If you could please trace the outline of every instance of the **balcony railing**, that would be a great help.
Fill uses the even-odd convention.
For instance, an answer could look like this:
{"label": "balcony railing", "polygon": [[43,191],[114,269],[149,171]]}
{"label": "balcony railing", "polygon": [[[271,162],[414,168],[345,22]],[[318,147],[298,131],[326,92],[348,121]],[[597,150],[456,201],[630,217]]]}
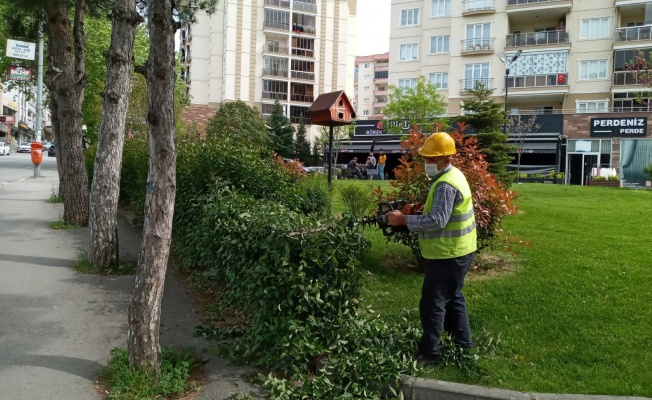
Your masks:
{"label": "balcony railing", "polygon": [[493,42],[494,38],[474,38],[462,40],[462,52],[487,51],[493,50]]}
{"label": "balcony railing", "polygon": [[373,94],[375,95],[373,96],[378,96],[387,95],[388,91],[386,90],[374,90]]}
{"label": "balcony railing", "polygon": [[482,88],[492,88],[493,78],[476,78],[474,79],[464,79],[460,80],[461,84],[462,91],[476,90]]}
{"label": "balcony railing", "polygon": [[307,102],[311,103],[315,100],[313,95],[299,94],[291,94],[291,101],[303,102]]}
{"label": "balcony railing", "polygon": [[295,1],[293,3],[293,9],[297,11],[304,11],[314,13],[318,12],[317,11],[317,6],[318,5],[314,4]]}
{"label": "balcony railing", "polygon": [[283,8],[290,8],[290,1],[288,0],[265,0],[265,5],[268,6],[273,6]]}
{"label": "balcony railing", "polygon": [[493,10],[495,9],[493,0],[464,0],[464,12],[471,12],[489,10]]}
{"label": "balcony railing", "polygon": [[294,33],[315,35],[316,33],[316,27],[307,25],[302,25],[294,23],[292,25],[292,30]]}
{"label": "balcony railing", "polygon": [[554,74],[531,75],[527,76],[515,76],[507,78],[507,86],[510,88],[520,88],[541,87],[568,86],[568,78],[567,73],[556,73]]}
{"label": "balcony railing", "polygon": [[506,47],[510,47],[533,46],[555,44],[569,43],[569,31],[547,31],[545,32],[538,32],[514,34],[506,35]]}
{"label": "balcony railing", "polygon": [[290,28],[290,24],[285,22],[273,21],[269,20],[265,20],[264,23],[264,28],[268,28],[282,30],[288,31]]}
{"label": "balcony railing", "polygon": [[266,44],[263,51],[271,53],[287,55],[289,52],[289,48],[285,46]]}
{"label": "balcony railing", "polygon": [[283,92],[275,92],[263,91],[262,97],[265,99],[269,99],[276,100],[274,99],[283,100],[287,100],[287,93]]}
{"label": "balcony railing", "polygon": [[310,49],[294,48],[291,49],[293,55],[305,57],[309,57],[314,58],[314,50]]}
{"label": "balcony railing", "polygon": [[613,72],[613,86],[636,85],[640,85],[644,83],[645,79],[640,78],[636,77],[634,73],[627,71]]}
{"label": "balcony railing", "polygon": [[386,68],[388,68],[389,64],[389,63],[384,62],[386,63],[377,63],[375,64],[375,68],[376,70]]}
{"label": "balcony railing", "polygon": [[533,4],[546,3],[553,2],[568,1],[566,0],[508,0],[507,5],[510,6],[520,5]]}
{"label": "balcony railing", "polygon": [[619,28],[615,30],[615,41],[618,42],[639,41],[644,40],[652,40],[652,26],[649,25],[647,26],[630,27],[624,28]]}
{"label": "balcony railing", "polygon": [[315,78],[315,74],[312,72],[295,71],[291,71],[291,77],[295,79],[312,80],[316,79]]}
{"label": "balcony railing", "polygon": [[288,70],[286,69],[272,68],[263,68],[263,75],[279,76],[284,77],[288,77]]}
{"label": "balcony railing", "polygon": [[300,124],[302,117],[305,125],[311,125],[311,119],[307,117],[295,116],[290,116],[289,118],[291,123],[296,124]]}

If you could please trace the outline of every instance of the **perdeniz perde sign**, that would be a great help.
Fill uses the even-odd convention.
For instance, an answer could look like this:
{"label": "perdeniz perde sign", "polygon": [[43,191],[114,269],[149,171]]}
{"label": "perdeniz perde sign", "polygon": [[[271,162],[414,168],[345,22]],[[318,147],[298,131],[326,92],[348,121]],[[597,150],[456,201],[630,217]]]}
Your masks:
{"label": "perdeniz perde sign", "polygon": [[591,118],[590,135],[592,137],[645,137],[647,134],[647,117],[626,117],[624,118]]}

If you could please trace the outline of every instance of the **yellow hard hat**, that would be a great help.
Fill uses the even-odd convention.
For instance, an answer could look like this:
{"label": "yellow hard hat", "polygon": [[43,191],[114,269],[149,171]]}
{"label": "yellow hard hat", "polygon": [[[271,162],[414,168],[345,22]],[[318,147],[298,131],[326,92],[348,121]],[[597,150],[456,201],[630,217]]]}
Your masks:
{"label": "yellow hard hat", "polygon": [[443,132],[436,132],[427,138],[422,147],[419,148],[418,152],[421,156],[430,157],[452,155],[456,154],[456,147],[454,139],[447,133]]}

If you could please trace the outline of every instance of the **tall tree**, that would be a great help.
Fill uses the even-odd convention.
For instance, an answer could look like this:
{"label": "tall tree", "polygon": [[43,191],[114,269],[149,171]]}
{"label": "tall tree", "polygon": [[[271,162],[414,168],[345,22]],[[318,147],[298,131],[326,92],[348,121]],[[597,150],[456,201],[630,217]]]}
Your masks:
{"label": "tall tree", "polygon": [[57,106],[57,119],[52,121],[57,150],[57,161],[59,172],[60,193],[63,198],[64,207],[63,220],[80,227],[88,224],[89,201],[88,180],[84,162],[84,153],[82,123],[82,104],[86,82],[85,68],[84,20],[87,4],[86,0],[75,0],[74,23],[70,21],[69,1],[63,0],[45,1],[48,25],[48,87],[51,95]]}
{"label": "tall tree", "polygon": [[107,74],[106,85],[102,94],[103,108],[90,199],[89,231],[90,235],[90,261],[94,266],[103,271],[116,267],[119,262],[119,248],[117,224],[117,212],[120,184],[120,174],[122,162],[122,153],[125,136],[125,126],[134,58],[134,45],[137,26],[144,20],[136,9],[136,0],[115,0],[115,7],[110,16],[113,22],[110,48],[106,54]]}
{"label": "tall tree", "polygon": [[311,164],[313,165],[320,166],[324,164],[324,147],[320,138],[314,138],[311,151]]}
{"label": "tall tree", "polygon": [[239,100],[234,102],[229,102],[222,105],[214,116],[209,121],[206,131],[207,138],[210,140],[218,140],[232,143],[237,146],[246,146],[250,149],[261,153],[268,157],[272,142],[270,134],[266,128],[265,121],[258,110]]}
{"label": "tall tree", "polygon": [[274,151],[282,157],[289,158],[293,156],[294,152],[294,128],[287,117],[284,115],[282,107],[278,99],[276,99],[274,109],[266,121],[268,129],[272,137],[272,147]]}
{"label": "tall tree", "polygon": [[[406,122],[411,126],[418,125],[422,132],[429,129],[433,126],[433,122],[440,118],[445,113],[445,104],[443,96],[436,91],[437,86],[428,82],[424,76],[419,76],[415,87],[398,87],[390,85],[389,103],[385,109],[384,114],[387,120],[393,120],[402,122]],[[385,121],[384,125],[386,130],[395,134],[402,134],[402,128],[396,124],[392,124]]]}
{"label": "tall tree", "polygon": [[152,370],[160,370],[161,356],[159,335],[161,305],[170,246],[176,184],[175,113],[175,33],[180,24],[175,18],[194,23],[193,10],[206,10],[210,13],[215,8],[216,0],[201,0],[185,2],[176,8],[174,0],[149,0],[147,5],[150,40],[149,56],[144,69],[148,87],[148,113],[149,165],[143,234],[138,261],[138,268],[130,303],[128,341],[129,360],[131,365]]}
{"label": "tall tree", "polygon": [[307,132],[304,119],[302,116],[296,133],[295,146],[295,157],[305,163],[311,163],[311,152],[310,143],[307,138]]}
{"label": "tall tree", "polygon": [[503,104],[496,102],[491,96],[494,90],[480,84],[473,89],[468,91],[474,96],[463,100],[464,115],[458,117],[458,121],[471,125],[477,134],[480,149],[487,155],[487,160],[490,164],[488,170],[495,175],[496,179],[509,187],[513,181],[514,173],[508,171],[506,166],[514,160],[510,154],[514,148],[506,143],[510,136],[502,132],[506,115]]}

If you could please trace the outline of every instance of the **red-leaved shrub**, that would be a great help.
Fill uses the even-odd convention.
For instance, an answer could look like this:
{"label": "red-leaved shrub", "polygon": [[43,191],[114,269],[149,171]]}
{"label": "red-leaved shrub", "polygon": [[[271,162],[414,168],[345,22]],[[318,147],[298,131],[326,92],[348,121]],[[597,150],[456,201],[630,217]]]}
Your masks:
{"label": "red-leaved shrub", "polygon": [[[502,183],[497,182],[493,174],[487,171],[489,163],[485,160],[485,156],[478,147],[477,138],[462,134],[466,127],[465,123],[459,123],[459,130],[455,130],[451,136],[456,141],[457,153],[452,159],[452,164],[462,171],[466,177],[472,191],[479,244],[481,248],[486,247],[500,233],[502,220],[507,215],[514,214],[517,210],[513,200],[516,196],[514,192],[504,187]],[[408,152],[400,158],[400,164],[394,171],[396,179],[390,183],[391,191],[385,194],[380,186],[373,191],[379,201],[399,199],[424,204],[432,182],[425,175],[422,157],[417,152],[427,137],[420,132],[418,127],[414,127],[407,139],[400,144]],[[398,238],[393,239],[412,247],[416,254],[420,253],[413,247],[418,245],[414,237],[410,238]]]}

